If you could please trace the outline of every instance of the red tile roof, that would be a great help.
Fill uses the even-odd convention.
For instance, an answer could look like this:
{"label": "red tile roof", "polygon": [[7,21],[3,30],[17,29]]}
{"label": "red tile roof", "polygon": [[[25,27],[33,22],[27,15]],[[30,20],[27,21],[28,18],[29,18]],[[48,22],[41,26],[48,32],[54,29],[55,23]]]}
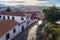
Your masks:
{"label": "red tile roof", "polygon": [[5,15],[16,16],[26,16],[24,13],[20,12],[8,12],[4,11],[6,12],[0,12],[0,15]]}
{"label": "red tile roof", "polygon": [[39,15],[40,17],[41,12],[39,11],[33,11],[29,12],[21,12],[27,14],[31,14],[31,19],[37,19],[38,17]]}
{"label": "red tile roof", "polygon": [[41,12],[37,11],[33,12],[21,12],[19,11],[15,12],[17,11],[13,12],[8,12],[4,11],[6,12],[0,12],[0,15],[6,15],[17,16],[26,16],[30,14],[31,14],[31,19],[37,19],[37,16],[40,15]]}
{"label": "red tile roof", "polygon": [[35,12],[31,14],[31,19],[37,19],[38,17],[39,15],[40,17],[40,13],[37,13]]}
{"label": "red tile roof", "polygon": [[37,19],[38,17],[39,15],[40,17],[41,12],[39,11],[34,11],[36,12],[32,11],[30,12],[25,12],[23,13],[30,14],[31,14],[31,19]]}
{"label": "red tile roof", "polygon": [[5,20],[1,22],[0,23],[0,36],[4,35],[4,34],[10,30],[18,24],[16,21],[10,20]]}

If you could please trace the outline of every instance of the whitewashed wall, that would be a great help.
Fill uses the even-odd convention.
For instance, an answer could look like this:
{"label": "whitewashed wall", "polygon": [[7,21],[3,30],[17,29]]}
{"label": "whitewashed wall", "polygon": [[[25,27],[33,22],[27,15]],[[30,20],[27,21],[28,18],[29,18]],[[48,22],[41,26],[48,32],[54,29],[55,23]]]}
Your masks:
{"label": "whitewashed wall", "polygon": [[14,16],[15,20],[16,21],[20,23],[26,21],[26,17],[22,17],[25,19],[23,20],[22,21],[20,16]]}
{"label": "whitewashed wall", "polygon": [[1,15],[0,14],[1,18],[0,19],[3,19],[3,16]]}
{"label": "whitewashed wall", "polygon": [[[26,17],[22,17],[25,19],[23,20],[21,20],[21,16],[14,16],[15,21],[17,21],[19,23],[26,21]],[[1,15],[2,17],[2,18],[0,18],[1,19],[3,19],[3,17],[4,16],[5,16],[5,20],[8,19],[8,15]],[[9,19],[13,20],[12,19],[13,16],[9,16]]]}

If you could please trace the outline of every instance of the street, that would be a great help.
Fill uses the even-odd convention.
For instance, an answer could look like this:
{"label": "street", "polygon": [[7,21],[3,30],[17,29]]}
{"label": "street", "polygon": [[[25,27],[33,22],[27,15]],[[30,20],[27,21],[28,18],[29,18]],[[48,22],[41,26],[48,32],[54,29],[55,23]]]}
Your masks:
{"label": "street", "polygon": [[36,35],[37,30],[38,26],[38,25],[42,23],[41,20],[39,21],[35,24],[33,25],[25,31],[24,30],[24,34],[23,32],[20,37],[18,34],[17,38],[12,39],[15,40],[35,40],[37,36]]}

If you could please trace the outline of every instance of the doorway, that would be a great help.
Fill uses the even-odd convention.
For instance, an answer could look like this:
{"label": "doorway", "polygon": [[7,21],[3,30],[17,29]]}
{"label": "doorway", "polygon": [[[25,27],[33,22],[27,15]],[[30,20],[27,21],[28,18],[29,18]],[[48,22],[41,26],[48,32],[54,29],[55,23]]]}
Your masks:
{"label": "doorway", "polygon": [[24,31],[24,25],[22,25],[22,31]]}
{"label": "doorway", "polygon": [[6,40],[8,40],[10,37],[9,32],[6,36]]}

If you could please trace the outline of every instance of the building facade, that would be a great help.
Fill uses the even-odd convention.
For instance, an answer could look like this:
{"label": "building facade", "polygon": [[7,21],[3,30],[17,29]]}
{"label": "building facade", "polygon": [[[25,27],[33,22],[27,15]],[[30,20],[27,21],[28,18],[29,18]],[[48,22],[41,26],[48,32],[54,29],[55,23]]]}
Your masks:
{"label": "building facade", "polygon": [[[37,21],[38,21],[38,14],[34,12],[0,12],[0,40],[11,40],[13,38],[19,33],[23,31],[31,24]],[[2,31],[2,29],[3,29],[3,30]]]}

